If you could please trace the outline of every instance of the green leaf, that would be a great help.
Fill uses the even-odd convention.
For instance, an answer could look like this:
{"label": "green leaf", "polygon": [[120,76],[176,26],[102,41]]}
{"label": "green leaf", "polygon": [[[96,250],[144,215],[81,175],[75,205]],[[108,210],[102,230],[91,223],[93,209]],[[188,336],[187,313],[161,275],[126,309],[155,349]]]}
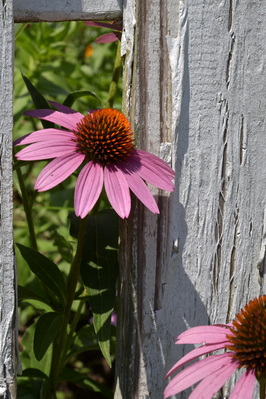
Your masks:
{"label": "green leaf", "polygon": [[55,228],[52,232],[52,234],[54,241],[54,247],[55,245],[58,249],[58,251],[62,257],[62,259],[66,260],[67,262],[71,264],[72,260],[72,254],[73,250],[72,246],[65,238],[65,237],[59,234]]}
{"label": "green leaf", "polygon": [[18,286],[18,299],[19,301],[23,301],[27,299],[34,299],[39,301],[43,301],[45,304],[49,305],[49,301],[44,297],[42,295],[38,294],[30,288],[19,285]]}
{"label": "green leaf", "polygon": [[75,370],[65,367],[62,371],[60,377],[60,381],[69,381],[77,384],[87,389],[95,392],[99,392],[106,397],[112,399],[113,397],[113,393],[109,388],[102,384],[88,377],[83,375],[79,372]]}
{"label": "green leaf", "polygon": [[115,211],[111,210],[104,210],[93,216],[89,216],[88,227],[85,246],[81,266],[81,275],[85,286],[89,296],[89,302],[93,313],[94,325],[95,330],[101,350],[109,366],[111,367],[110,340],[111,315],[114,309],[116,297],[116,285],[118,273],[118,258],[117,254],[118,242],[118,217]]}
{"label": "green leaf", "polygon": [[28,264],[32,272],[53,292],[64,305],[66,302],[66,286],[65,281],[63,275],[57,266],[51,261],[43,255],[36,251],[20,244],[17,244],[21,254]]}
{"label": "green leaf", "polygon": [[76,335],[74,344],[71,349],[68,355],[68,360],[69,358],[77,356],[77,355],[86,351],[93,350],[99,350],[99,347],[97,339],[92,325],[86,325],[79,329]]}
{"label": "green leaf", "polygon": [[49,347],[56,337],[59,332],[62,325],[63,319],[63,314],[56,312],[50,312],[46,313],[39,318],[36,324],[35,332],[34,337],[34,351],[36,359],[40,361],[43,357]]}
{"label": "green leaf", "polygon": [[35,368],[28,368],[24,370],[23,371],[22,376],[25,377],[30,377],[34,378],[47,379],[48,377],[47,375],[40,370]]}
{"label": "green leaf", "polygon": [[31,163],[33,161],[20,161],[14,160],[13,167],[14,172],[17,169],[27,165]]}
{"label": "green leaf", "polygon": [[21,342],[21,346],[23,350],[20,357],[21,357],[22,367],[24,369],[37,369],[44,373],[45,375],[49,375],[50,370],[51,366],[52,350],[52,346],[49,347],[44,356],[39,362],[36,358],[34,351],[34,337],[36,325],[36,320],[32,325],[27,328],[23,335],[22,341]]}
{"label": "green leaf", "polygon": [[45,298],[29,288],[18,285],[18,299],[19,303],[26,303],[32,305],[35,309],[40,310],[44,310],[50,312],[50,311],[57,310],[58,307],[55,308],[57,309],[53,309],[50,305],[50,301]]}
{"label": "green leaf", "polygon": [[71,93],[67,96],[63,103],[65,105],[69,107],[71,107],[76,100],[82,97],[84,97],[89,96],[94,98],[98,101],[100,102],[101,106],[103,106],[103,104],[99,98],[94,92],[86,90],[87,91],[79,91]]}
{"label": "green leaf", "polygon": [[79,386],[80,385],[86,389],[87,389],[91,390],[95,392],[99,392],[109,399],[112,399],[114,396],[113,392],[108,388],[102,384],[88,377],[87,377],[81,382],[79,382]]}
{"label": "green leaf", "polygon": [[27,27],[28,23],[26,22],[27,23],[18,24],[16,25],[15,30],[15,40],[17,39],[19,35],[23,32],[26,27]]}
{"label": "green leaf", "polygon": [[43,381],[43,379],[38,379],[34,378],[34,379],[28,377],[24,377],[18,376],[17,380],[18,384],[17,391],[18,389],[17,395],[17,399],[40,399],[40,393]]}
{"label": "green leaf", "polygon": [[23,301],[32,306],[37,310],[45,311],[48,312],[53,311],[53,308],[42,301],[33,299],[32,299],[23,300]]}
{"label": "green leaf", "polygon": [[51,381],[50,379],[46,379],[42,381],[42,383],[40,393],[40,399],[51,399]]}
{"label": "green leaf", "polygon": [[[27,78],[22,74],[23,79],[31,96],[33,102],[36,109],[50,109],[49,103],[46,100],[43,96],[37,89],[30,81],[28,78]],[[51,122],[43,120],[41,120],[41,122],[44,128],[53,128],[54,126],[55,125]]]}

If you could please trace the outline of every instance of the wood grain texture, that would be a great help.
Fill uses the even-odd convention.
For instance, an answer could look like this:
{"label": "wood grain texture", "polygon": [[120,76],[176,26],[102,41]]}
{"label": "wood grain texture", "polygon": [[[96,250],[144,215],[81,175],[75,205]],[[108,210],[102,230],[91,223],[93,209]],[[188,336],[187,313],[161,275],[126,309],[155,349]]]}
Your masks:
{"label": "wood grain texture", "polygon": [[1,146],[0,159],[0,270],[0,307],[1,311],[0,326],[0,397],[4,399],[16,399],[16,345],[17,340],[16,327],[16,285],[13,246],[13,215],[12,162],[12,123],[13,119],[12,110],[13,68],[13,27],[12,0],[0,2],[0,69],[1,73],[0,78],[0,142]]}
{"label": "wood grain texture", "polygon": [[15,22],[29,22],[52,21],[87,20],[114,20],[121,19],[122,15],[122,0],[47,0],[43,1],[35,0],[14,0],[14,18]]}
{"label": "wood grain texture", "polygon": [[[130,219],[123,223],[121,250],[121,318],[119,324],[116,399],[161,399],[166,382],[164,378],[166,372],[184,352],[184,347],[174,345],[176,336],[187,328],[201,324],[229,322],[245,303],[254,297],[265,292],[266,206],[266,158],[265,81],[266,3],[262,0],[257,2],[225,0],[214,3],[210,0],[188,1],[169,0],[164,2],[157,0],[137,1],[133,9],[136,22],[134,37],[124,38],[130,44],[126,53],[126,68],[132,69],[125,73],[127,89],[125,103],[141,147],[158,155],[161,147],[169,150],[168,142],[172,142],[172,163],[176,169],[175,191],[171,196],[155,191],[161,211],[160,217],[152,215],[136,202]],[[230,386],[224,388],[220,397],[227,397]],[[177,398],[186,398],[188,394],[182,393]]]}

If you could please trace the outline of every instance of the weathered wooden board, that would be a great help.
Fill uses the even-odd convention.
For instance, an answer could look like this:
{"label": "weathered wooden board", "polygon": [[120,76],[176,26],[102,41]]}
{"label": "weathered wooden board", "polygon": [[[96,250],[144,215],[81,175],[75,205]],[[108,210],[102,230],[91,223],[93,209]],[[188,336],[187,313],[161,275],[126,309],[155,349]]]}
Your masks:
{"label": "weathered wooden board", "polygon": [[[170,160],[176,171],[176,190],[171,196],[156,192],[161,210],[160,217],[153,216],[136,201],[132,217],[122,225],[123,235],[121,247],[121,291],[122,295],[118,345],[116,398],[131,399],[162,398],[165,373],[182,353],[174,344],[175,336],[188,327],[202,324],[228,321],[251,298],[265,291],[266,203],[265,188],[266,184],[265,81],[266,4],[264,0],[244,1],[221,0],[215,3],[209,0],[192,1],[166,0],[132,0],[124,2],[125,35],[123,39],[123,50],[126,54],[125,85],[125,106],[139,138],[139,146]],[[11,0],[1,3],[1,36],[1,95],[0,100],[1,170],[1,299],[8,303],[1,320],[1,341],[0,392],[11,392],[13,378],[12,327],[14,311],[12,236],[10,228],[12,211],[11,200],[11,121],[12,53]],[[15,21],[52,21],[82,19],[115,19],[121,16],[121,1],[62,1],[44,2],[16,0],[14,7]]]}
{"label": "weathered wooden board", "polygon": [[[266,2],[262,0],[256,2],[224,0],[216,2],[208,0],[188,1],[168,0],[163,2],[152,0],[126,2],[123,16],[125,25],[124,49],[127,53],[126,58],[125,84],[127,88],[125,103],[142,147],[158,155],[160,147],[166,150],[162,154],[167,158],[168,146],[160,143],[172,142],[172,162],[176,171],[175,192],[170,196],[159,192],[160,215],[157,219],[136,202],[133,216],[124,224],[121,247],[122,293],[118,343],[116,399],[161,399],[166,382],[163,376],[182,354],[183,348],[174,345],[176,336],[189,327],[211,323],[228,322],[247,301],[265,291],[266,206],[266,153],[265,84]],[[224,388],[222,397],[227,397],[229,388]],[[133,32],[129,25],[136,21]],[[186,392],[176,397],[187,398]]]}
{"label": "weathered wooden board", "polygon": [[0,398],[16,399],[16,344],[17,340],[16,333],[16,288],[15,271],[13,249],[13,216],[12,211],[13,207],[12,170],[12,128],[13,124],[12,105],[13,73],[13,27],[12,0],[5,1],[0,1],[0,108],[0,144],[1,148],[0,157],[0,310],[1,314],[0,321]]}
{"label": "weathered wooden board", "polygon": [[61,21],[74,20],[114,20],[121,19],[122,15],[122,0],[45,0],[14,0],[14,18],[15,22]]}

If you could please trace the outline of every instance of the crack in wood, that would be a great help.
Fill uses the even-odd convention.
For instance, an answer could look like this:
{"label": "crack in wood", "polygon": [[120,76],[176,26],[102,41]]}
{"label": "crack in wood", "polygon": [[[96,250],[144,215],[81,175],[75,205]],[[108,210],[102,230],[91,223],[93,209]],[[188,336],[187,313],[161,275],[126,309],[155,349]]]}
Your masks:
{"label": "crack in wood", "polygon": [[233,31],[231,34],[230,45],[230,47],[227,61],[226,70],[226,86],[228,90],[230,82],[230,77],[231,75],[230,70],[232,59],[234,47],[235,39]]}
{"label": "crack in wood", "polygon": [[252,236],[253,230],[253,224],[251,219],[249,226],[249,235]]}
{"label": "crack in wood", "polygon": [[259,285],[263,288],[264,281],[264,277],[266,273],[266,210],[264,210],[264,222],[262,226],[262,232],[261,247],[258,261],[257,262],[257,267],[259,275]]}
{"label": "crack in wood", "polygon": [[233,0],[229,0],[229,5],[228,20],[228,33],[231,29],[232,25],[232,18],[233,14],[232,7],[233,9],[232,4]]}
{"label": "crack in wood", "polygon": [[244,115],[242,113],[240,116],[239,136],[239,160],[240,166],[244,165],[246,159],[247,153],[247,131],[245,123]]}
{"label": "crack in wood", "polygon": [[229,118],[228,101],[224,99],[221,103],[220,111],[222,119],[223,146],[223,150],[221,172],[221,187],[219,195],[219,203],[217,213],[217,220],[215,228],[215,239],[217,244],[215,256],[214,260],[213,279],[214,290],[218,290],[218,283],[221,264],[221,248],[223,236],[224,210],[224,206],[226,198],[227,184],[227,146],[228,124]]}
{"label": "crack in wood", "polygon": [[234,215],[234,230],[233,243],[231,251],[230,260],[229,281],[228,310],[227,309],[226,323],[230,323],[230,311],[232,306],[232,302],[234,295],[234,288],[235,288],[234,284],[234,280],[236,265],[235,260],[236,262],[236,251],[237,245],[238,225],[239,221],[238,223],[239,208],[237,208]]}
{"label": "crack in wood", "polygon": [[6,15],[6,6],[7,8],[6,0],[2,0],[2,19],[3,27],[5,27]]}
{"label": "crack in wood", "polygon": [[257,268],[259,273],[260,280],[259,282],[262,287],[263,285],[263,279],[266,272],[266,248],[265,239],[264,237],[262,244],[261,252],[260,255],[259,260],[257,264]]}
{"label": "crack in wood", "polygon": [[259,262],[257,266],[259,272],[259,276],[262,278],[263,278],[266,270],[266,254],[264,254],[264,259],[263,257],[262,261]]}

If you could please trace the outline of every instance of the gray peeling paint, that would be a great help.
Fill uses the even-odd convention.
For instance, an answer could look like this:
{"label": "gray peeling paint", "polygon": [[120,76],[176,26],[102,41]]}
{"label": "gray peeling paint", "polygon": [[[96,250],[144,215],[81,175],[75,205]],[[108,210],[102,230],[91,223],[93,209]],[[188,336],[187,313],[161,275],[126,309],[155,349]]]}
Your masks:
{"label": "gray peeling paint", "polygon": [[[176,188],[169,201],[161,197],[159,201],[162,212],[158,219],[137,207],[135,213],[124,229],[125,237],[122,241],[122,249],[127,251],[127,258],[123,255],[123,264],[126,269],[122,292],[128,305],[122,305],[123,317],[133,308],[132,321],[121,321],[120,332],[122,351],[119,355],[125,366],[118,371],[119,391],[116,398],[161,399],[165,384],[164,375],[182,354],[185,348],[175,345],[176,336],[187,328],[203,324],[228,322],[250,299],[265,292],[266,198],[266,163],[265,80],[266,4],[264,0],[258,2],[228,0],[213,2],[205,0],[195,1],[170,0],[163,2],[147,1],[137,2],[134,57],[132,68],[132,86],[127,93],[131,107],[135,108],[133,119],[138,128],[140,145],[155,153],[172,141],[173,148],[172,161],[176,171]],[[222,397],[227,398],[229,388],[224,388]],[[130,390],[126,389],[126,381],[130,381]],[[170,64],[170,75],[167,68],[167,59]],[[185,393],[176,396],[187,398]]]}
{"label": "gray peeling paint", "polygon": [[114,20],[121,19],[122,15],[122,0],[55,0],[51,1],[45,0],[46,1],[28,0],[14,0],[14,18],[15,22],[22,22],[53,21],[84,20]]}

